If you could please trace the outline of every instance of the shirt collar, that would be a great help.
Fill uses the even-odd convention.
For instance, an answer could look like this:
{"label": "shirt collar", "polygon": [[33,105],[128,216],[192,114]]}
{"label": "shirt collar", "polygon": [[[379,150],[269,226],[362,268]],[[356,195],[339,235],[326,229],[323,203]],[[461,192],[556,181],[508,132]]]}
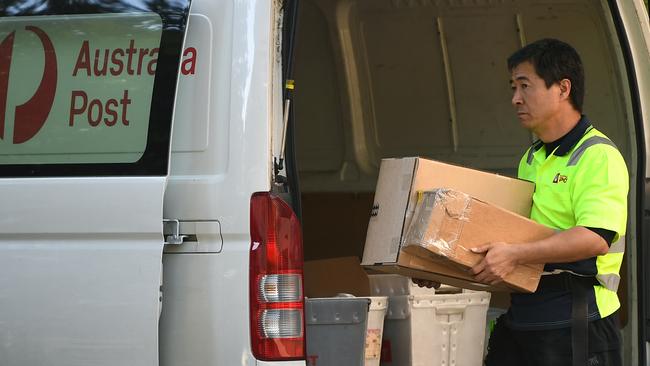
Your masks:
{"label": "shirt collar", "polygon": [[545,143],[547,157],[552,151],[555,156],[565,156],[580,140],[587,130],[588,131],[591,127],[591,123],[585,115],[581,115],[581,117],[577,124],[566,134],[562,137],[550,143]]}

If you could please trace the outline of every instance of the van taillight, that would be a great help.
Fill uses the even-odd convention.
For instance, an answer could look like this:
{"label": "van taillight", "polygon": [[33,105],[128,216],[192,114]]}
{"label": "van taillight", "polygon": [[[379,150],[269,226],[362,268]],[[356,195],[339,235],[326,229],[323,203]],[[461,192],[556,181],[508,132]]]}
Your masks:
{"label": "van taillight", "polygon": [[271,361],[278,360],[305,359],[305,335],[303,285],[303,254],[301,228],[295,213],[284,201],[267,192],[253,194],[251,201],[250,215],[251,231],[250,270],[250,319],[252,351],[257,359]]}

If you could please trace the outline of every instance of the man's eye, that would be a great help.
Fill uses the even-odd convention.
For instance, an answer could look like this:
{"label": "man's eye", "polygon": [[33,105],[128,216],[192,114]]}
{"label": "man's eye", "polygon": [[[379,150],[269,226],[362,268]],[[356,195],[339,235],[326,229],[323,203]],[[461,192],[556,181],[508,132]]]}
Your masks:
{"label": "man's eye", "polygon": [[528,87],[528,85],[526,84],[522,84],[521,87],[523,89],[527,89]]}

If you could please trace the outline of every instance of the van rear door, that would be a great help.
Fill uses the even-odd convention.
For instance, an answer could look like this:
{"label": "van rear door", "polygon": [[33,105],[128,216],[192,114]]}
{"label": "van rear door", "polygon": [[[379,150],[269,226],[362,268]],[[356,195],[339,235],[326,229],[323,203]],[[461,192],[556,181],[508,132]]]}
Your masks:
{"label": "van rear door", "polygon": [[161,307],[162,205],[169,163],[170,135],[177,77],[190,0],[167,2],[120,1],[50,2],[17,1],[0,7],[0,235],[0,365],[158,365],[158,324]]}
{"label": "van rear door", "polygon": [[[630,312],[632,319],[637,319],[638,333],[633,332],[629,342],[635,345],[627,345],[629,350],[637,350],[638,365],[650,365],[650,271],[647,264],[650,259],[650,250],[647,244],[647,239],[650,234],[650,161],[647,154],[650,150],[650,74],[650,29],[647,7],[642,0],[619,0],[610,3],[614,21],[625,57],[633,109],[639,152],[635,167],[631,167],[630,171],[637,171],[636,176],[630,175],[636,185],[631,185],[630,194],[631,201],[628,225],[637,230],[628,233],[628,237],[635,238],[636,246],[626,248],[627,260],[631,262],[627,280],[637,288],[630,286],[632,291]],[[633,303],[637,297],[639,304]],[[639,295],[634,297],[634,291]]]}

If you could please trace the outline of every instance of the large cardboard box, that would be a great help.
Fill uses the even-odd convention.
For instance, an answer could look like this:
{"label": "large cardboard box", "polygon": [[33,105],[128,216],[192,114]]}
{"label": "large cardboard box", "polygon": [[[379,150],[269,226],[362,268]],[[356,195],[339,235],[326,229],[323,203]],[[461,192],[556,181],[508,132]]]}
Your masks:
{"label": "large cardboard box", "polygon": [[[418,192],[429,191],[439,188],[448,188],[463,192],[476,199],[526,217],[530,214],[534,185],[530,182],[420,158],[410,158],[382,159],[373,208],[367,232],[362,265],[383,272],[401,274],[410,277],[428,279],[460,287],[478,290],[497,291],[531,291],[530,285],[525,288],[505,284],[494,286],[477,283],[472,275],[455,264],[445,261],[434,261],[417,256],[402,250],[402,246],[416,208]],[[542,265],[527,266],[541,275]]]}

